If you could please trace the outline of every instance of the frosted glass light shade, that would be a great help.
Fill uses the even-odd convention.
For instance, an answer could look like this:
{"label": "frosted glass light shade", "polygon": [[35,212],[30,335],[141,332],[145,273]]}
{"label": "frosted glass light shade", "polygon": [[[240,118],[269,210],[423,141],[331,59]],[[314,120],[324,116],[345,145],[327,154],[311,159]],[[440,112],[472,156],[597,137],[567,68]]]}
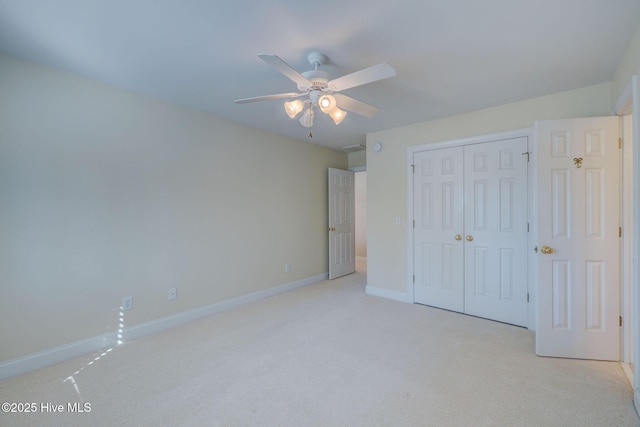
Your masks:
{"label": "frosted glass light shade", "polygon": [[305,127],[310,128],[313,126],[314,112],[312,108],[311,107],[307,109],[306,109],[303,114],[299,120],[300,124]]}
{"label": "frosted glass light shade", "polygon": [[284,107],[286,112],[289,117],[293,119],[296,115],[302,111],[304,107],[302,102],[299,100],[293,100],[295,101],[286,102],[284,103]]}
{"label": "frosted glass light shade", "polygon": [[336,125],[340,124],[346,115],[346,112],[336,107],[329,114],[329,115],[333,120]]}
{"label": "frosted glass light shade", "polygon": [[320,108],[323,113],[330,114],[336,107],[336,101],[334,97],[330,95],[324,95],[319,98],[318,103],[318,104]]}

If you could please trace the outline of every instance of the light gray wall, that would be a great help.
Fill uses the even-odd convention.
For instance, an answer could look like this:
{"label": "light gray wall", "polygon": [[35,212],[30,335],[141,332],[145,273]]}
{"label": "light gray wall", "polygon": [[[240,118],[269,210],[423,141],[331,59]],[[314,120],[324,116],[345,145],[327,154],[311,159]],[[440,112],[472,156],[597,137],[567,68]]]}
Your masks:
{"label": "light gray wall", "polygon": [[366,152],[367,151],[363,150],[361,151],[353,152],[348,154],[348,167],[351,168],[357,168],[366,167]]}
{"label": "light gray wall", "polygon": [[619,98],[623,93],[631,81],[632,76],[636,75],[640,75],[640,27],[629,44],[622,60],[617,69],[613,79],[612,98],[612,105],[615,105]]}
{"label": "light gray wall", "polygon": [[[114,312],[124,296],[133,295],[134,309],[126,313],[127,327],[327,272],[327,167],[347,168],[347,154],[240,126],[222,119],[140,96],[79,77],[0,55],[0,363],[114,330]],[[178,287],[178,300],[167,302],[167,288]],[[291,264],[291,273],[285,273],[284,264]]]}

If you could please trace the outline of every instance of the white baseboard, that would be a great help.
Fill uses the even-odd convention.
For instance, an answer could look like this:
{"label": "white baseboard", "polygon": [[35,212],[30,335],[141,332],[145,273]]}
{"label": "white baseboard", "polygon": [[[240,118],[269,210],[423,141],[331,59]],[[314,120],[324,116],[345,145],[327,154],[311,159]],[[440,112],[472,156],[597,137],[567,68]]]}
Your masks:
{"label": "white baseboard", "polygon": [[620,362],[622,368],[632,388],[634,387],[634,375],[632,370],[629,364],[624,362]]}
{"label": "white baseboard", "polygon": [[365,289],[366,294],[379,297],[385,298],[407,303],[413,303],[413,299],[411,298],[409,294],[390,290],[381,288],[374,287],[367,285]]}
{"label": "white baseboard", "polygon": [[[128,341],[175,327],[188,322],[209,316],[213,314],[242,306],[262,299],[328,279],[328,272],[318,275],[281,285],[261,291],[227,300],[174,315],[136,325],[125,329],[123,336],[124,341]],[[29,355],[16,359],[0,363],[0,380],[21,374],[110,347],[115,346],[117,342],[117,337],[115,333],[111,333],[82,340]]]}
{"label": "white baseboard", "polygon": [[254,293],[234,298],[207,306],[137,325],[125,329],[124,334],[124,340],[127,341],[175,327],[187,322],[199,319],[223,311],[239,307],[272,296],[291,290],[324,280],[328,280],[328,273],[318,275]]}
{"label": "white baseboard", "polygon": [[7,361],[0,364],[0,380],[22,374],[73,358],[77,357],[116,345],[117,340],[115,332],[82,340],[32,354],[16,359]]}

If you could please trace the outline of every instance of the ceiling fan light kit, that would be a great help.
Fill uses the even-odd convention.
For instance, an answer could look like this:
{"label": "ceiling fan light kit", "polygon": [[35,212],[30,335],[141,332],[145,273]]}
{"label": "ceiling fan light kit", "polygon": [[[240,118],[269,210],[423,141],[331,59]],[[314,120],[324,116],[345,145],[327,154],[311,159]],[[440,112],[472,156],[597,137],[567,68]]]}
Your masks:
{"label": "ceiling fan light kit", "polygon": [[302,112],[299,122],[303,127],[312,128],[315,114],[314,108],[318,107],[322,113],[329,115],[336,125],[340,124],[345,117],[348,110],[364,117],[370,118],[377,113],[378,108],[342,94],[333,97],[332,93],[341,91],[391,77],[395,75],[395,71],[390,65],[383,63],[346,75],[330,81],[327,72],[317,69],[326,62],[326,56],[319,52],[311,52],[306,58],[315,69],[301,73],[291,67],[276,55],[268,54],[260,54],[259,57],[297,84],[299,93],[286,93],[241,99],[234,101],[239,104],[285,98],[295,98],[307,96],[306,100],[302,101],[298,99],[284,102],[285,113],[292,119]]}
{"label": "ceiling fan light kit", "polygon": [[[285,110],[291,119],[293,118],[304,109],[304,105],[308,105],[305,115],[309,116],[308,111],[313,112],[313,107],[318,106],[322,112],[330,116],[337,126],[346,116],[346,112],[338,108],[335,97],[331,95],[319,95],[317,90],[310,91],[310,99],[303,103],[299,100],[296,100],[284,103]],[[301,124],[306,127],[311,127],[313,124],[313,114],[309,118],[305,118],[303,124],[303,118],[299,119]]]}

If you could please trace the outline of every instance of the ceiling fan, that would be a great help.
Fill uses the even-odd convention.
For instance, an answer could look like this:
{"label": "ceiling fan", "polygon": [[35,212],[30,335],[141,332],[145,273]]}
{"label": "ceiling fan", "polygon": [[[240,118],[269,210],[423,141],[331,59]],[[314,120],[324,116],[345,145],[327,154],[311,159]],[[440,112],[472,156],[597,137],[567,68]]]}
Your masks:
{"label": "ceiling fan", "polygon": [[304,112],[298,121],[303,126],[309,128],[313,127],[314,108],[318,107],[322,112],[329,115],[337,125],[345,118],[346,110],[371,119],[378,112],[379,108],[339,93],[347,89],[385,79],[396,75],[395,70],[390,65],[383,63],[330,80],[327,72],[317,69],[325,63],[327,59],[324,54],[317,52],[311,52],[308,56],[308,61],[315,69],[300,73],[294,69],[276,55],[270,54],[261,54],[257,56],[275,68],[295,83],[299,92],[293,92],[262,96],[235,100],[234,102],[240,104],[279,99],[307,97],[303,100],[297,99],[284,103],[285,110],[290,118],[295,118],[300,112]]}

